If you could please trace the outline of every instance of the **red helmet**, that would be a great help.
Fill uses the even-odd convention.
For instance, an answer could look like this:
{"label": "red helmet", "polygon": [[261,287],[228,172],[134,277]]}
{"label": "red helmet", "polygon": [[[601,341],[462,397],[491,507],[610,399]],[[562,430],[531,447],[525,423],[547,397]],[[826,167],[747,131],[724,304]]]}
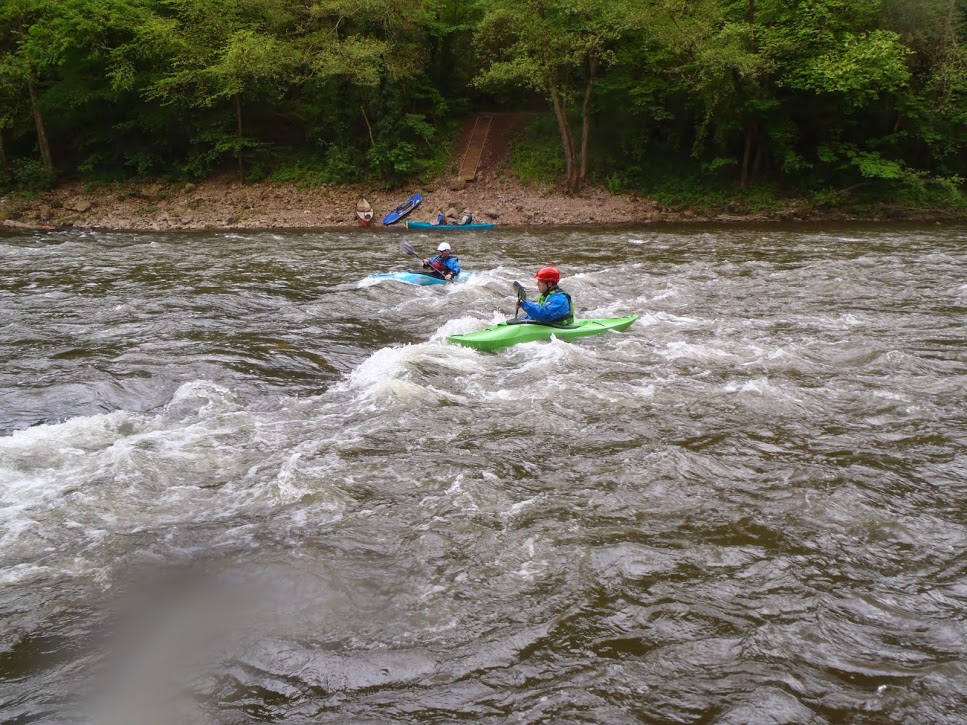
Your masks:
{"label": "red helmet", "polygon": [[541,269],[536,273],[535,278],[542,281],[557,283],[559,282],[561,276],[559,271],[556,267],[548,266]]}

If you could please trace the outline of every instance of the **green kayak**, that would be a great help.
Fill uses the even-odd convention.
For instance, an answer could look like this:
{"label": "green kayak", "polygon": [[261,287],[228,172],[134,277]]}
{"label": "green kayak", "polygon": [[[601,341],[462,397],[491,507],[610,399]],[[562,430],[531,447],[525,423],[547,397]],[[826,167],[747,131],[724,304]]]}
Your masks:
{"label": "green kayak", "polygon": [[492,351],[526,342],[549,339],[552,335],[558,339],[567,340],[603,333],[610,330],[621,331],[627,328],[637,319],[636,315],[617,318],[603,318],[579,320],[570,326],[547,325],[523,320],[509,320],[476,332],[448,336],[447,340],[482,351]]}

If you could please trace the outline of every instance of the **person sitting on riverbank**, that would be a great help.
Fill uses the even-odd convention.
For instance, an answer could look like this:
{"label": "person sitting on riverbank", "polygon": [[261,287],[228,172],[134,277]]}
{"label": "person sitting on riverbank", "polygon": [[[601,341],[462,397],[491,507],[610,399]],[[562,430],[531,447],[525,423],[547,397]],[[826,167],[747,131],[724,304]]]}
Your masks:
{"label": "person sitting on riverbank", "polygon": [[546,324],[553,324],[570,325],[574,323],[574,306],[571,296],[559,287],[560,273],[556,267],[548,266],[539,270],[536,275],[539,297],[535,303],[525,299],[518,299],[517,305],[525,314],[524,319]]}
{"label": "person sitting on riverbank", "polygon": [[458,257],[452,254],[451,244],[443,242],[437,246],[438,254],[431,258],[423,260],[423,266],[433,270],[444,279],[449,281],[457,277],[460,273],[461,269],[459,263]]}

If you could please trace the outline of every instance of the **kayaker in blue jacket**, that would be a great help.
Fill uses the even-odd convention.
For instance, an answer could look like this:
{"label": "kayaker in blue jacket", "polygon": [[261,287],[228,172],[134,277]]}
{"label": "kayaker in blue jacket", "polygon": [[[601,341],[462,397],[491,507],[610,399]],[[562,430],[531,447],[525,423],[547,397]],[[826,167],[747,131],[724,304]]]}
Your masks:
{"label": "kayaker in blue jacket", "polygon": [[560,272],[556,267],[548,266],[539,270],[536,274],[539,296],[535,303],[525,299],[518,299],[517,306],[526,313],[524,319],[529,319],[536,322],[569,325],[574,324],[574,307],[570,295],[557,286],[560,280]]}
{"label": "kayaker in blue jacket", "polygon": [[443,242],[437,246],[438,254],[428,259],[423,259],[423,266],[432,269],[441,275],[445,280],[449,281],[457,277],[461,271],[458,258],[451,253],[451,244]]}

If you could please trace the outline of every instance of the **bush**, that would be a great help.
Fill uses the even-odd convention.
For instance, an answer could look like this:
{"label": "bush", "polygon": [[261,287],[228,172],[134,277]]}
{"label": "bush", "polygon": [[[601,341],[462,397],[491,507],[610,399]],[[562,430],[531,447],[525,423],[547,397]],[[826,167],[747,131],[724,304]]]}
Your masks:
{"label": "bush", "polygon": [[531,122],[511,143],[510,158],[510,166],[517,177],[523,182],[550,185],[559,183],[565,171],[565,166],[560,137],[555,120],[548,116],[542,116]]}
{"label": "bush", "polygon": [[15,161],[12,168],[14,184],[18,189],[26,192],[35,193],[51,189],[54,185],[56,179],[55,175],[48,172],[41,161],[36,159]]}

